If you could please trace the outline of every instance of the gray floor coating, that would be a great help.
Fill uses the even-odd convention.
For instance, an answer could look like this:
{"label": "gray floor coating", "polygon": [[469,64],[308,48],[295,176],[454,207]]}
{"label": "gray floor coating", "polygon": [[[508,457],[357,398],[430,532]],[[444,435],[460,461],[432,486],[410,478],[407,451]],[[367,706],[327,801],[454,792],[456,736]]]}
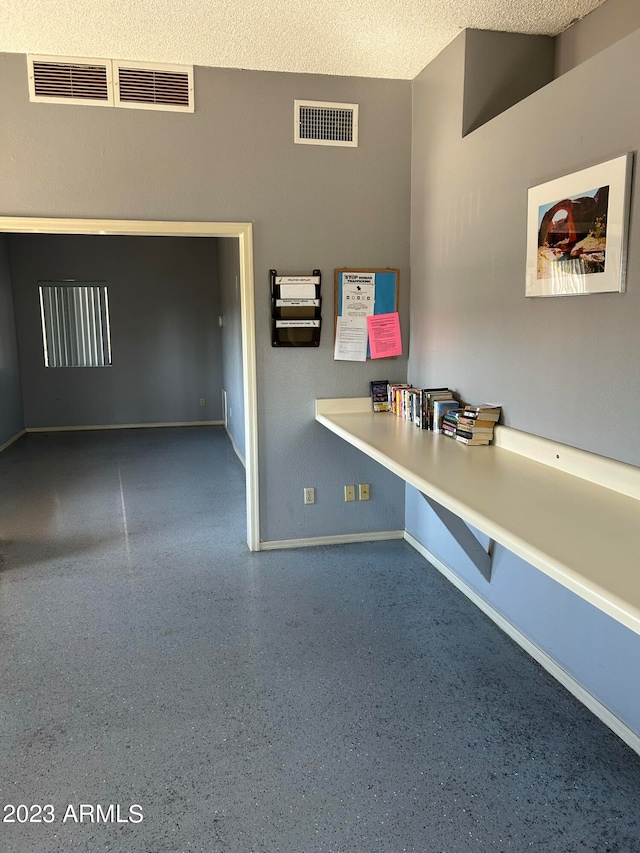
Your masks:
{"label": "gray floor coating", "polygon": [[[0,824],[1,851],[211,851],[215,853],[401,853],[405,851],[619,851],[640,851],[640,759],[559,686],[404,542],[249,554],[245,546],[243,473],[221,428],[29,435],[0,455],[0,556],[1,804],[53,804],[54,823]],[[140,803],[143,822],[76,823],[80,805],[120,805],[121,822]]]}

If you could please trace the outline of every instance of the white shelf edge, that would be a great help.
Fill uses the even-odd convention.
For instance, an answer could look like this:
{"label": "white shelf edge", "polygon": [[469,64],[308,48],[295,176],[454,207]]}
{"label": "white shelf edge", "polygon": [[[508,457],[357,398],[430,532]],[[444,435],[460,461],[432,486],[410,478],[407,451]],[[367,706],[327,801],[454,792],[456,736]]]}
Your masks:
{"label": "white shelf edge", "polygon": [[322,415],[351,413],[372,412],[372,406],[370,398],[324,398],[316,399],[315,404],[316,417]]}
{"label": "white shelf edge", "polygon": [[640,468],[587,451],[508,427],[499,425],[494,430],[494,446],[513,452],[561,471],[636,499],[640,501]]}

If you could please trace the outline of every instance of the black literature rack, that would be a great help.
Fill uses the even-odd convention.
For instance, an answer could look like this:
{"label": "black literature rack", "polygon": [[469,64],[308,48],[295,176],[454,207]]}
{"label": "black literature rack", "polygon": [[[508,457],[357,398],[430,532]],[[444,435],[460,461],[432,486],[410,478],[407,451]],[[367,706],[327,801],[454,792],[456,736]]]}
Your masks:
{"label": "black literature rack", "polygon": [[272,347],[318,347],[320,342],[321,320],[321,271],[315,268],[311,275],[278,275],[277,270],[270,270],[271,294],[271,303]]}

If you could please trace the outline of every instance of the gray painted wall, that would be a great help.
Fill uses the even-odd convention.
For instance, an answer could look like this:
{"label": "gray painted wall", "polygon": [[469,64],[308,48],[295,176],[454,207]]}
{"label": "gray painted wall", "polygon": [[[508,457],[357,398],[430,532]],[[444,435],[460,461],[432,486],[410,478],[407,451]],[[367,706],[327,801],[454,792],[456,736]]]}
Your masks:
{"label": "gray painted wall", "polygon": [[[473,131],[550,82],[554,76],[554,39],[549,37],[480,30],[467,30],[465,38],[466,43],[463,106],[463,135]],[[482,68],[482,74],[477,74],[478,68]]]}
{"label": "gray painted wall", "polygon": [[[412,252],[412,319],[410,379],[454,384],[470,399],[497,400],[503,403],[505,424],[639,466],[640,462],[640,432],[628,429],[623,418],[639,415],[640,373],[634,369],[640,349],[636,320],[640,313],[640,253],[634,224],[640,214],[640,197],[636,192],[632,207],[626,293],[547,299],[524,299],[527,187],[638,148],[640,141],[640,112],[628,108],[640,92],[639,58],[634,55],[640,36],[637,32],[555,81],[463,139],[459,133],[465,37],[464,33],[415,80]],[[575,407],[596,401],[602,411],[617,410],[622,422],[604,425],[599,417],[575,418]],[[480,331],[471,356],[464,346],[450,347],[450,339]],[[584,105],[587,100],[600,104],[597,123]]]}
{"label": "gray painted wall", "polygon": [[241,458],[245,459],[245,428],[243,384],[241,305],[239,282],[240,271],[239,256],[239,246],[237,238],[219,238],[218,243],[218,271],[220,287],[220,311],[224,324],[221,330],[222,356],[222,385],[227,395],[227,430]]}
{"label": "gray painted wall", "polygon": [[640,27],[640,3],[636,0],[608,0],[556,38],[555,76],[560,76],[616,42]]}
{"label": "gray painted wall", "polygon": [[[545,87],[463,139],[460,134],[466,35],[462,34],[414,81],[411,336],[409,378],[411,382],[456,387],[467,401],[500,401],[507,425],[636,465],[640,464],[640,432],[629,428],[640,416],[639,336],[640,292],[639,193],[634,194],[629,245],[627,293],[566,298],[525,299],[525,275],[527,187],[640,147],[640,113],[628,107],[640,99],[640,30]],[[640,734],[640,682],[634,677],[640,655],[640,638],[509,553],[497,548],[493,581],[488,585],[469,564],[415,491],[408,489],[406,528],[485,597],[634,730]],[[597,122],[585,104],[598,104]]]}
{"label": "gray painted wall", "polygon": [[[171,220],[254,221],[261,539],[272,540],[403,528],[404,484],[314,422],[314,398],[367,395],[371,378],[402,379],[406,377],[406,358],[382,364],[334,363],[332,332],[333,270],[337,267],[398,267],[401,272],[401,316],[407,345],[408,325],[411,83],[404,81],[195,68],[196,113],[190,114],[28,103],[25,56],[0,56],[0,100],[4,112],[0,130],[0,214]],[[269,268],[292,273],[322,269],[325,323],[320,349],[284,350],[270,347]],[[360,146],[356,149],[293,144],[293,104],[295,97],[360,104]],[[345,505],[341,497],[343,484],[371,482],[371,501]],[[304,486],[316,486],[317,504],[304,507],[302,498]]]}
{"label": "gray painted wall", "polygon": [[[13,235],[9,238],[26,427],[162,423],[221,420],[221,354],[218,322],[217,243],[215,239],[94,236]],[[106,281],[109,295],[113,365],[109,368],[45,368],[38,297],[38,280],[67,280]],[[205,397],[206,407],[199,407],[199,398]]]}
{"label": "gray painted wall", "polygon": [[8,236],[0,234],[0,447],[24,429],[19,363],[14,315],[14,309],[9,258]]}

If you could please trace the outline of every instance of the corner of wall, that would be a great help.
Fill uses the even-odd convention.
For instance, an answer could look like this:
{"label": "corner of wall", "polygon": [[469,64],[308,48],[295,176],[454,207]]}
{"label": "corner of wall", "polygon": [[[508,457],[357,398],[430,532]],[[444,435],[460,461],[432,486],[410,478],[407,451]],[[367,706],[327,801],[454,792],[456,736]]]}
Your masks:
{"label": "corner of wall", "polygon": [[640,4],[635,0],[606,0],[591,12],[573,24],[563,32],[557,35],[554,40],[555,63],[554,78],[560,77],[640,28]]}
{"label": "corner of wall", "polygon": [[469,29],[466,30],[463,103],[462,137],[469,134],[552,81],[554,77],[555,46],[552,37]]}

